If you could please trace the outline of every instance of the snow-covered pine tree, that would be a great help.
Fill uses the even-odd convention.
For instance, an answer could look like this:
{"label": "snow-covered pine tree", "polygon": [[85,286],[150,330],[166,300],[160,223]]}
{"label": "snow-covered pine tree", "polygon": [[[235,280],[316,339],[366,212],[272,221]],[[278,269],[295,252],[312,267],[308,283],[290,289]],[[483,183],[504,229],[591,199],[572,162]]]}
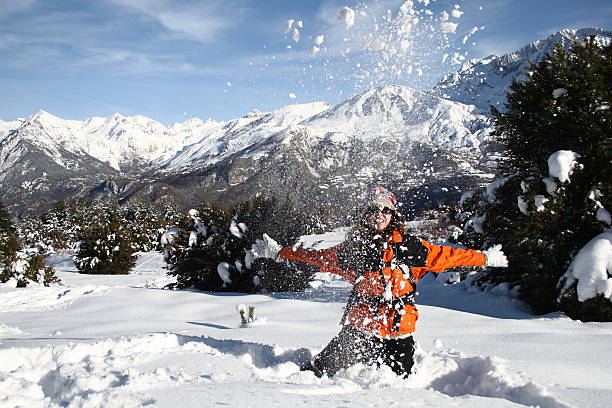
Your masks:
{"label": "snow-covered pine tree", "polygon": [[314,272],[309,268],[305,267],[298,269],[289,265],[268,264],[262,259],[254,259],[251,249],[257,239],[261,239],[264,233],[271,235],[284,245],[290,245],[302,234],[313,231],[312,220],[298,212],[292,213],[289,207],[279,206],[277,200],[259,195],[252,201],[244,202],[229,210],[225,210],[217,205],[206,203],[191,211],[179,227],[169,230],[163,239],[169,246],[166,259],[169,265],[169,274],[175,276],[177,280],[176,288],[196,287],[202,290],[251,292],[266,291],[296,291],[305,289],[312,278]]}
{"label": "snow-covered pine tree", "polygon": [[55,275],[53,268],[44,266],[45,255],[39,254],[35,248],[25,249],[17,234],[11,215],[1,202],[0,205],[0,284],[16,287],[24,287],[33,283],[47,286],[50,284],[59,280]]}
{"label": "snow-covered pine tree", "polygon": [[14,220],[11,214],[4,204],[0,200],[0,239],[3,237],[7,237],[10,233],[14,233],[16,229],[15,226]]}
{"label": "snow-covered pine tree", "polygon": [[91,216],[91,223],[81,231],[80,236],[79,249],[74,259],[75,264],[81,273],[92,274],[128,274],[135,264],[137,258],[135,255],[136,247],[132,242],[131,232],[122,221],[118,205],[110,201],[95,203],[95,212]]}
{"label": "snow-covered pine tree", "polygon": [[[322,232],[321,224],[317,218],[295,208],[289,196],[281,200],[274,197],[268,198],[260,194],[252,201],[239,206],[236,217],[247,228],[244,234],[242,246],[246,248],[251,248],[257,239],[261,239],[264,233],[272,238],[284,247],[293,246],[302,235]],[[307,289],[314,276],[316,269],[307,264],[298,262],[288,262],[279,263],[266,259],[257,259],[248,263],[251,276],[243,281],[246,286],[245,291],[285,292],[292,291],[298,292]]]}
{"label": "snow-covered pine tree", "polygon": [[150,202],[143,200],[137,200],[124,205],[121,209],[122,217],[127,227],[131,232],[133,238],[133,242],[138,251],[147,252],[160,250],[160,236],[169,227],[164,221],[160,210],[153,206]]}
{"label": "snow-covered pine tree", "polygon": [[231,215],[221,207],[215,204],[203,203],[195,209],[190,210],[177,226],[166,233],[162,239],[166,246],[166,253],[165,257],[169,270],[168,274],[175,277],[178,282],[170,287],[180,289],[193,287],[203,290],[216,291],[229,290],[227,283],[219,274],[218,269],[219,265],[227,262],[229,257],[226,251],[226,246],[228,234],[227,228],[231,219]]}
{"label": "snow-covered pine tree", "polygon": [[[577,280],[570,288],[565,287],[566,273],[576,253],[595,237],[610,228],[612,181],[607,170],[612,160],[612,145],[610,141],[612,117],[609,106],[612,97],[610,85],[612,81],[611,46],[602,47],[592,38],[581,44],[575,44],[569,53],[559,46],[551,56],[531,67],[531,73],[525,82],[513,82],[504,113],[492,108],[497,133],[506,144],[508,156],[497,179],[482,192],[463,197],[463,215],[468,221],[460,241],[471,246],[501,243],[510,261],[509,269],[485,275],[483,281],[489,283],[508,282],[520,288],[519,295],[539,314],[562,310],[571,317],[586,320],[612,320],[612,291],[604,290],[612,272],[608,270],[597,296],[579,301],[576,295]],[[560,172],[558,167],[566,167],[565,172]]]}

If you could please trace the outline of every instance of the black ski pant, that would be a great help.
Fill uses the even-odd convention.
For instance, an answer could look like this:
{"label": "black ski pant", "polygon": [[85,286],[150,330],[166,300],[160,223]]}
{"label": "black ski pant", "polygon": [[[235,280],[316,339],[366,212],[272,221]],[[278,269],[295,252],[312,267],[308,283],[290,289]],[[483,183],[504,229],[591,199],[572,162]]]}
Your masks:
{"label": "black ski pant", "polygon": [[332,377],[340,370],[351,366],[357,363],[376,366],[387,365],[397,374],[406,378],[410,373],[413,364],[414,348],[414,341],[412,337],[397,339],[383,339],[357,329],[351,326],[346,325],[314,359],[303,366],[301,370],[311,370],[319,377],[325,375]]}

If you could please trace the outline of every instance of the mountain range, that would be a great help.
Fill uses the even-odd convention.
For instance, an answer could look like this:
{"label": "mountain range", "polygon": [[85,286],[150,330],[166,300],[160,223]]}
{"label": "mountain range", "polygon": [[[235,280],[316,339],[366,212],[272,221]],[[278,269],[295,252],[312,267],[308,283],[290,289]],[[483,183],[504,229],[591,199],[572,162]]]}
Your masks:
{"label": "mountain range", "polygon": [[26,118],[0,124],[0,200],[18,215],[46,210],[58,199],[114,197],[123,202],[142,198],[157,203],[173,201],[184,209],[206,199],[228,205],[251,198],[258,192],[288,198],[299,207],[330,211],[347,211],[363,198],[369,186],[383,184],[399,194],[407,213],[415,211],[427,202],[454,199],[463,191],[490,180],[503,148],[491,135],[492,124],[488,111],[489,104],[503,108],[505,95],[512,80],[525,78],[531,62],[537,62],[558,43],[568,47],[572,42],[593,35],[603,42],[610,42],[610,32],[602,29],[562,30],[510,54],[469,61],[458,71],[447,75],[431,90],[420,91],[397,85],[374,88],[334,106],[321,102],[286,106],[271,112],[251,111],[242,117],[224,122],[194,118],[167,127],[152,119],[141,116],[126,117],[117,113],[109,117],[95,117],[82,121],[64,120],[42,110]]}

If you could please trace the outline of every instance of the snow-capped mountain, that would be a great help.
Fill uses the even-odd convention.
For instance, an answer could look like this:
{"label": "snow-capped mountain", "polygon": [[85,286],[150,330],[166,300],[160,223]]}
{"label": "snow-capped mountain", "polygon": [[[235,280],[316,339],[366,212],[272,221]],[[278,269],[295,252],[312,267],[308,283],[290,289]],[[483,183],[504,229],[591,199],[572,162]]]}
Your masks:
{"label": "snow-capped mountain", "polygon": [[557,44],[561,44],[566,49],[570,48],[572,43],[582,41],[587,37],[595,36],[597,41],[603,45],[610,44],[612,37],[612,31],[597,28],[587,28],[578,30],[562,30],[549,36],[545,39],[533,42],[523,47],[518,51],[500,56],[492,55],[483,59],[471,60],[463,65],[459,71],[447,74],[433,89],[434,94],[450,100],[474,105],[483,112],[488,112],[490,104],[502,109],[505,101],[505,96],[513,79],[524,80],[525,76],[529,70],[529,64],[538,62],[545,56],[551,53]]}
{"label": "snow-capped mountain", "polygon": [[142,116],[126,117],[116,114],[106,118],[95,117],[84,121],[63,120],[43,111],[13,122],[0,122],[0,199],[19,212],[45,207],[59,198],[113,196],[122,200],[144,198],[154,201],[171,198],[188,207],[204,199],[228,204],[251,198],[257,192],[288,196],[298,204],[308,206],[351,207],[370,184],[382,183],[405,196],[405,201],[412,207],[438,196],[451,197],[488,179],[502,148],[490,137],[491,123],[487,113],[489,104],[501,105],[511,80],[525,75],[530,61],[535,62],[553,49],[556,42],[567,46],[574,40],[594,35],[603,43],[610,43],[610,31],[598,29],[584,29],[579,31],[564,30],[544,40],[534,42],[514,53],[468,62],[458,72],[447,75],[432,91],[419,91],[395,85],[372,89],[334,106],[322,102],[286,106],[272,112],[252,111],[242,117],[225,122],[193,118],[169,127]]}
{"label": "snow-capped mountain", "polygon": [[183,149],[163,163],[162,168],[169,170],[187,169],[201,167],[203,163],[210,165],[217,163],[237,153],[261,144],[274,135],[293,128],[302,121],[331,107],[326,103],[317,102],[307,104],[289,105],[272,112],[266,113],[254,110],[239,118],[225,122],[205,122],[197,130],[193,130],[193,123],[186,123],[172,126],[171,131],[192,129],[191,133],[198,134],[197,141],[184,147]]}
{"label": "snow-capped mountain", "polygon": [[[156,121],[142,116],[125,117],[117,113],[109,117],[94,117],[83,121],[65,120],[41,110],[25,119],[15,131],[20,139],[27,141],[46,151],[59,166],[67,166],[63,157],[64,150],[78,156],[88,155],[106,164],[118,171],[127,172],[133,168],[139,171],[158,164],[172,156],[184,145],[193,141],[193,134],[178,131],[174,132]],[[189,127],[197,129],[198,123],[191,122]]]}

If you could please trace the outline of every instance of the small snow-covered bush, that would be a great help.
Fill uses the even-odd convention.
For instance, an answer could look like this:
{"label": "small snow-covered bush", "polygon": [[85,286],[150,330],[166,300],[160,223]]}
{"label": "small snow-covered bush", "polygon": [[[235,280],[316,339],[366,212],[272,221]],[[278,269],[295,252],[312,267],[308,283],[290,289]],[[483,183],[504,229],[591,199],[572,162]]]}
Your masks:
{"label": "small snow-covered bush", "polygon": [[20,240],[14,233],[9,236],[4,238],[0,238],[0,282],[1,286],[17,287],[25,287],[34,284],[48,286],[52,283],[59,281],[54,272],[53,268],[45,266],[45,256],[38,253],[37,249],[24,249]]}
{"label": "small snow-covered bush", "polygon": [[259,196],[252,201],[242,203],[231,209],[227,210],[217,205],[205,203],[190,211],[178,226],[170,229],[161,237],[166,246],[165,255],[170,275],[177,278],[176,288],[195,287],[202,290],[247,292],[302,291],[306,289],[313,276],[313,272],[306,268],[297,269],[289,264],[269,263],[261,259],[256,259],[251,250],[255,241],[267,233],[284,246],[288,246],[297,240],[300,235],[314,232],[314,221],[286,203],[279,204],[277,200]]}

